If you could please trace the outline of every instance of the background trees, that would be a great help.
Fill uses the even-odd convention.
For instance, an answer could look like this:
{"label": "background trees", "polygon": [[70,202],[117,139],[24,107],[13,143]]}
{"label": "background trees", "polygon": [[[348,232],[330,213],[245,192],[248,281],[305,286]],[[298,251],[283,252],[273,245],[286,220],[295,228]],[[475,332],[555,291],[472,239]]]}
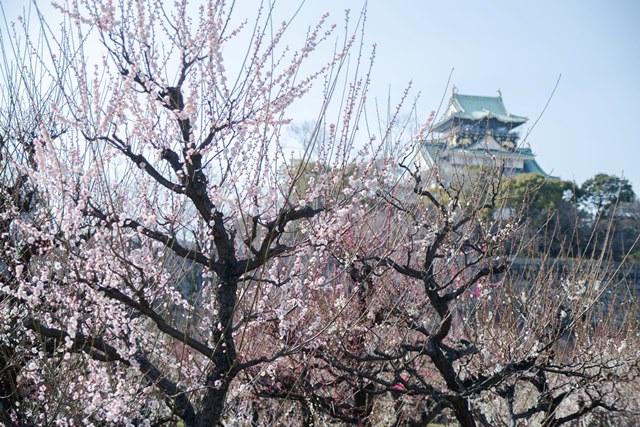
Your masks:
{"label": "background trees", "polygon": [[505,180],[501,194],[509,208],[522,214],[522,218],[527,221],[530,237],[541,253],[547,252],[551,256],[588,257],[602,256],[611,260],[620,261],[629,257],[637,257],[638,217],[637,203],[633,189],[627,180],[612,175],[598,174],[578,186],[572,183],[555,178],[545,178],[536,174],[525,174]]}
{"label": "background trees", "polygon": [[540,252],[555,256],[570,252],[570,248],[574,247],[577,237],[576,232],[579,221],[578,211],[575,204],[577,189],[573,183],[554,178],[550,179],[537,174],[524,174],[505,180],[502,196],[506,198],[506,204],[512,210],[519,213],[527,223],[527,227],[533,246],[537,247]]}
{"label": "background trees", "polygon": [[[407,138],[391,131],[401,105],[377,135],[361,122],[369,80],[364,62],[353,68],[365,74],[341,74],[350,58],[360,61],[363,51],[357,35],[361,21],[336,46],[332,28],[323,16],[296,48],[282,45],[289,24],[276,25],[270,8],[263,9],[252,28],[236,20],[234,8],[213,0],[198,6],[180,2],[170,8],[157,1],[98,4],[88,1],[66,5],[61,35],[42,27],[55,50],[46,50],[32,38],[15,46],[28,72],[18,77],[11,65],[5,67],[4,84],[25,83],[23,97],[3,99],[3,187],[2,259],[3,361],[3,422],[16,424],[119,425],[221,425],[322,422],[325,418],[352,424],[421,424],[449,413],[463,425],[513,423],[534,417],[545,425],[558,425],[604,409],[632,416],[637,409],[622,388],[636,389],[637,349],[634,320],[622,305],[611,317],[614,280],[589,264],[577,265],[567,274],[546,267],[507,274],[518,255],[528,255],[531,245],[519,214],[487,215],[509,209],[500,168],[487,172],[471,189],[441,185],[436,170],[420,171]],[[299,161],[290,161],[280,140],[291,110],[316,82],[325,92],[318,122],[327,128]],[[517,210],[537,219],[550,200],[541,199]],[[307,68],[307,61],[326,44],[330,47],[324,66]],[[226,63],[228,51],[244,45],[240,63]],[[564,200],[554,183],[547,188],[556,207]],[[40,92],[41,79],[50,81],[53,89]],[[340,98],[340,108],[330,109],[333,96]]]}
{"label": "background trees", "polygon": [[638,206],[635,194],[628,180],[616,176],[599,173],[592,178],[585,181],[580,188],[578,202],[583,212],[584,219],[582,229],[581,243],[583,250],[595,254],[605,254],[618,261],[622,260],[630,256],[637,259],[640,248],[638,244],[638,231],[640,227]]}
{"label": "background trees", "polygon": [[630,183],[627,179],[601,173],[597,173],[594,177],[587,180],[580,187],[579,201],[585,209],[592,211],[597,215],[608,215],[612,213],[612,209],[621,203],[632,202],[635,198],[635,194]]}

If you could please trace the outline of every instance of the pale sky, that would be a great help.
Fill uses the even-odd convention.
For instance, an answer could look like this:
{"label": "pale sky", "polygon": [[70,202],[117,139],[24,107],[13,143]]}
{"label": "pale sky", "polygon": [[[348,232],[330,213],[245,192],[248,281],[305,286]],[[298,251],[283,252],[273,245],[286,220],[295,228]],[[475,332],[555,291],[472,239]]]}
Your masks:
{"label": "pale sky", "polygon": [[[451,68],[455,68],[451,82],[464,94],[495,96],[497,88],[501,90],[506,107],[513,114],[529,117],[529,122],[522,126],[522,134],[526,133],[542,112],[560,74],[562,78],[548,108],[527,138],[540,163],[548,173],[580,183],[599,172],[626,176],[632,183],[635,191],[640,195],[640,137],[637,131],[640,121],[640,0],[540,0],[536,1],[486,0],[369,0],[366,43],[378,45],[371,93],[385,103],[388,90],[397,99],[409,81],[413,82],[414,96],[419,92],[418,115],[425,117],[439,106]],[[351,9],[356,16],[364,2],[360,0],[307,0],[298,19],[302,29],[313,24],[324,11],[328,11],[339,25],[344,9]],[[0,0],[9,16],[16,16],[28,0]],[[279,8],[290,11],[299,2],[295,0],[279,0]],[[237,0],[237,8],[253,8],[257,0]]]}
{"label": "pale sky", "polygon": [[[398,92],[409,79],[421,93],[419,111],[425,116],[438,105],[451,68],[455,68],[452,79],[460,93],[493,96],[501,89],[506,107],[511,113],[528,117],[530,121],[521,127],[523,135],[542,112],[560,74],[561,80],[548,108],[528,138],[541,166],[549,173],[579,183],[599,172],[626,176],[632,183],[636,193],[640,194],[640,24],[640,1],[597,1],[591,0],[533,1],[493,0],[489,1],[463,0],[432,1],[414,0],[381,1],[371,0],[369,4],[368,37],[378,43],[377,68],[373,82],[385,91],[388,84]],[[331,1],[330,4],[361,4],[356,1]]]}

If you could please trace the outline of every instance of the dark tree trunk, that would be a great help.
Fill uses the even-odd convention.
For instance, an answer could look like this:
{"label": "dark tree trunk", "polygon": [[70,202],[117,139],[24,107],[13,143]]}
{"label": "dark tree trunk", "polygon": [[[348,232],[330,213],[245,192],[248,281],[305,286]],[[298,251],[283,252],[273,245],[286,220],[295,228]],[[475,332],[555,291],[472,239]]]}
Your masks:
{"label": "dark tree trunk", "polygon": [[216,292],[219,324],[214,326],[213,336],[214,340],[213,367],[206,380],[207,391],[201,402],[201,409],[197,417],[196,427],[205,427],[220,426],[225,406],[227,393],[234,374],[234,369],[237,357],[233,335],[233,320],[237,299],[237,281],[231,279],[223,280],[219,284]]}

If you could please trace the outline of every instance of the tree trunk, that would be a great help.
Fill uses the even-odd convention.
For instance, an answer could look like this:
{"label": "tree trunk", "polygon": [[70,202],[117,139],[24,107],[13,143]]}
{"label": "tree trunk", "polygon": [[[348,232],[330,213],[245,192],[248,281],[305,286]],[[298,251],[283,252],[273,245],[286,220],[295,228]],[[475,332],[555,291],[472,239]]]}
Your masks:
{"label": "tree trunk", "polygon": [[476,425],[473,415],[470,410],[468,400],[464,398],[456,398],[452,403],[455,416],[459,423],[461,427],[475,427]]}
{"label": "tree trunk", "polygon": [[233,370],[237,357],[233,335],[233,320],[237,299],[237,280],[220,280],[216,293],[219,323],[215,325],[212,333],[214,340],[213,369],[208,375],[206,381],[207,391],[201,402],[201,409],[197,417],[196,427],[209,427],[222,425],[221,420],[225,407],[227,393],[234,374]]}

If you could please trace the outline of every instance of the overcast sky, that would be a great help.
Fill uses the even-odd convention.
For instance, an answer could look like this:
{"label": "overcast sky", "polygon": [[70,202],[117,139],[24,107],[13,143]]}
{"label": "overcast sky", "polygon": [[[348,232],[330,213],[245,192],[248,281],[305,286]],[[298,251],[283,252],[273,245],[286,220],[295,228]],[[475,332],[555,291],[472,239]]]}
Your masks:
{"label": "overcast sky", "polygon": [[[579,183],[599,172],[626,176],[632,183],[636,193],[640,193],[640,60],[640,0],[603,1],[588,0],[534,1],[492,0],[488,1],[468,0],[369,0],[366,44],[377,43],[377,54],[373,78],[373,95],[384,97],[390,86],[392,94],[399,95],[409,81],[413,81],[414,95],[419,92],[418,113],[424,117],[437,108],[444,91],[449,74],[454,69],[452,83],[464,94],[495,96],[497,88],[501,90],[506,107],[511,113],[529,117],[529,122],[521,127],[525,134],[542,112],[560,74],[559,86],[548,107],[528,138],[541,166],[549,173]],[[298,18],[303,24],[313,24],[325,10],[340,24],[344,9],[361,10],[363,0],[308,0]],[[27,0],[0,0],[9,15],[16,15]],[[291,11],[298,0],[281,0],[278,7]],[[256,0],[237,0],[238,8],[252,8]]]}

